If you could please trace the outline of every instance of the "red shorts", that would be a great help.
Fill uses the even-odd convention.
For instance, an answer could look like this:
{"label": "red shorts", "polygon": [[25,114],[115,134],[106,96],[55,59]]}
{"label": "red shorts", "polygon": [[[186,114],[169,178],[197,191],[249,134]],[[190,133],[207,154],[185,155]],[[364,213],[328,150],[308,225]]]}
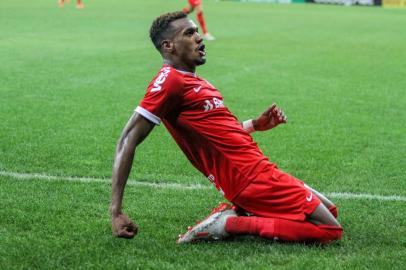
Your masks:
{"label": "red shorts", "polygon": [[291,220],[303,221],[312,213],[321,202],[318,197],[305,187],[303,182],[288,174],[275,168],[270,168],[258,175],[256,179],[251,182],[232,202],[246,211],[256,216],[265,217],[281,218]]}
{"label": "red shorts", "polygon": [[193,7],[195,7],[201,4],[201,0],[188,0],[189,4]]}

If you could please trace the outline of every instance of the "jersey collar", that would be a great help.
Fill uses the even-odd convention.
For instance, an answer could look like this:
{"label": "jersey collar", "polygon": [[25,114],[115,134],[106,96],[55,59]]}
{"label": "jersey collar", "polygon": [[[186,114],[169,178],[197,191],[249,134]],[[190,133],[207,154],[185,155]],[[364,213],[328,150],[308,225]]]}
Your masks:
{"label": "jersey collar", "polygon": [[197,77],[197,74],[192,72],[185,71],[178,69],[177,69],[165,62],[165,59],[164,62],[164,66],[166,66],[170,67],[183,74],[193,76],[193,77]]}

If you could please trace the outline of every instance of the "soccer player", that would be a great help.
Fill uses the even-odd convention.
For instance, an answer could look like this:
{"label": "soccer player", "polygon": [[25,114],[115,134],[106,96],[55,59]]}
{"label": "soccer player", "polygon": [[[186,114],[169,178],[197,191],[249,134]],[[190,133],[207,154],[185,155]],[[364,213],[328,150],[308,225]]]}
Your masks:
{"label": "soccer player", "polygon": [[206,62],[205,46],[195,24],[182,11],[162,15],[153,22],[150,31],[151,40],[163,58],[163,66],[150,83],[144,97],[124,128],[116,150],[112,178],[112,197],[110,207],[113,234],[119,237],[132,238],[137,232],[138,228],[122,210],[123,193],[131,168],[137,146],[145,139],[155,126],[162,122],[194,167],[206,176],[233,206],[224,202],[207,217],[178,238],[178,243],[187,243],[202,240],[222,239],[232,235],[249,234],[282,241],[326,243],[341,238],[342,228],[336,219],[337,211],[335,205],[321,194],[307,186],[301,181],[282,171],[264,155],[250,136],[249,132],[269,130],[288,121],[281,109],[274,104],[257,118],[239,123],[236,118],[227,108],[219,91],[207,81],[196,74],[196,67]]}
{"label": "soccer player", "polygon": [[[85,8],[84,7],[84,3],[83,5],[82,0],[77,0],[76,3],[76,8],[81,9]],[[58,3],[60,7],[63,7],[66,1],[67,0],[58,0]]]}
{"label": "soccer player", "polygon": [[211,41],[215,39],[215,37],[210,34],[207,30],[205,19],[203,13],[202,0],[188,0],[189,5],[181,10],[185,13],[188,14],[196,10],[196,17],[200,25],[203,34],[203,38],[209,41]]}

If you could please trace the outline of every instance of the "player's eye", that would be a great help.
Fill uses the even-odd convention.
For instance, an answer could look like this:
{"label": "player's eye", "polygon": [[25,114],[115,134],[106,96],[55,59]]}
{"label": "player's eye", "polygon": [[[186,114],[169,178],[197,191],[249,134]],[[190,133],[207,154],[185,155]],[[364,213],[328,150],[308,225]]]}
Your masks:
{"label": "player's eye", "polygon": [[199,31],[196,29],[189,29],[185,31],[185,35],[190,36],[192,36],[197,32]]}

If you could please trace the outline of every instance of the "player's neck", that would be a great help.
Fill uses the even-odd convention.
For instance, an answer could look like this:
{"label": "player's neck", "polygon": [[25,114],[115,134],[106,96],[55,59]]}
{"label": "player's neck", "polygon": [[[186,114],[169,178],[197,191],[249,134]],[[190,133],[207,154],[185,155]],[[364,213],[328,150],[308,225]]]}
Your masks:
{"label": "player's neck", "polygon": [[196,68],[194,67],[190,67],[186,65],[183,63],[179,63],[170,59],[165,59],[163,60],[164,64],[171,66],[176,69],[182,71],[186,72],[195,73]]}

